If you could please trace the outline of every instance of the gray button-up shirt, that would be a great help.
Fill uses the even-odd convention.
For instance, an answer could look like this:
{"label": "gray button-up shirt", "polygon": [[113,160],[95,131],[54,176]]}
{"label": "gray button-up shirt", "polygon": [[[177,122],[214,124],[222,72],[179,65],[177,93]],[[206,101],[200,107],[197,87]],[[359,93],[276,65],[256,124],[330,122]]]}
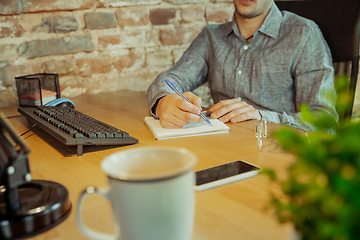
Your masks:
{"label": "gray button-up shirt", "polygon": [[312,110],[321,109],[327,111],[338,119],[333,102],[326,99],[324,95],[325,90],[335,94],[334,83],[334,75],[331,54],[318,26],[314,22],[285,11],[281,12],[274,3],[261,27],[255,32],[252,43],[248,43],[240,33],[234,16],[233,21],[223,24],[206,26],[189,47],[177,63],[167,71],[159,75],[149,88],[148,93],[148,99],[149,109],[154,113],[152,108],[158,99],[165,95],[175,93],[164,83],[165,78],[175,82],[184,91],[192,91],[197,87],[208,81],[211,95],[215,103],[222,100],[240,97],[244,101],[256,108],[264,118],[268,121],[302,127],[297,120],[299,116],[299,108],[302,103],[307,103]]}

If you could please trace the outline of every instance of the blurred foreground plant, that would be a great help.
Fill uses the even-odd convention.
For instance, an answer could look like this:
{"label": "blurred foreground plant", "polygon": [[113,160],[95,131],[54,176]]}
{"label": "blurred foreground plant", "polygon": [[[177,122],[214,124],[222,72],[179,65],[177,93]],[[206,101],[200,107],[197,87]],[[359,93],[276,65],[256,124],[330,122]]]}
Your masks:
{"label": "blurred foreground plant", "polygon": [[[275,207],[279,222],[292,222],[303,240],[351,240],[360,239],[360,174],[358,174],[360,170],[360,122],[352,122],[348,119],[343,119],[337,124],[332,117],[326,114],[314,114],[305,106],[301,106],[302,120],[315,126],[319,131],[309,134],[309,139],[301,133],[293,129],[283,128],[277,131],[274,135],[285,150],[293,153],[297,156],[298,162],[289,168],[290,173],[288,178],[285,182],[281,182],[286,198],[273,197],[271,205]],[[336,86],[338,98],[336,108],[339,115],[343,116],[348,106],[347,77],[336,77]],[[274,171],[270,169],[263,170],[275,181],[279,182]],[[333,133],[329,133],[328,128],[332,128]]]}

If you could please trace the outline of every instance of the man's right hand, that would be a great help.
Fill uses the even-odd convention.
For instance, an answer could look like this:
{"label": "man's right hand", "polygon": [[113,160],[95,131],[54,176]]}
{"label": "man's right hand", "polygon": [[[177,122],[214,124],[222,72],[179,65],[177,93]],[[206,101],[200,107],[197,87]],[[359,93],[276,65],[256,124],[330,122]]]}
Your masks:
{"label": "man's right hand", "polygon": [[164,128],[181,128],[187,124],[191,122],[200,122],[204,120],[199,116],[201,109],[201,98],[197,96],[190,92],[186,92],[182,94],[192,103],[190,103],[180,97],[176,94],[172,94],[162,97],[158,102],[156,109],[156,116],[159,118],[161,126]]}

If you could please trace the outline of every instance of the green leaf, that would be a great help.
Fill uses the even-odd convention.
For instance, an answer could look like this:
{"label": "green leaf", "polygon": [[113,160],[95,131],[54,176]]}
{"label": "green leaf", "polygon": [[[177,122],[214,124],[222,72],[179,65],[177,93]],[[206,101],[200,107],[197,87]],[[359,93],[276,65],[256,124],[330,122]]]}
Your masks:
{"label": "green leaf", "polygon": [[[354,122],[344,119],[338,124],[330,114],[325,112],[311,109],[303,104],[300,109],[301,115],[301,120],[305,124],[309,124],[315,127],[318,131],[309,134],[309,139],[300,131],[286,127],[279,130],[273,134],[283,148],[297,156],[298,162],[290,167],[288,179],[284,182],[280,182],[275,171],[271,169],[265,169],[261,172],[266,174],[274,181],[281,185],[286,197],[278,198],[272,197],[271,205],[275,208],[280,222],[293,222],[297,230],[301,233],[302,239],[317,240],[354,240],[359,238],[360,234],[360,183],[360,122]],[[341,76],[336,78],[335,85],[337,93],[336,110],[342,117],[349,108],[349,94],[348,89],[349,77]],[[329,92],[324,95],[331,101],[335,101],[335,96]]]}

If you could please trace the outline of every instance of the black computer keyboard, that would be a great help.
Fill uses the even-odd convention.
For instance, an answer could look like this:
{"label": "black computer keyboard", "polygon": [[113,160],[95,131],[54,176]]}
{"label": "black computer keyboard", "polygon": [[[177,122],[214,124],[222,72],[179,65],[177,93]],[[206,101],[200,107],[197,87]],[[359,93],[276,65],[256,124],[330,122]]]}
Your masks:
{"label": "black computer keyboard", "polygon": [[59,107],[42,106],[38,107],[21,107],[17,110],[30,121],[34,123],[66,145],[77,145],[77,155],[80,156],[83,154],[83,145],[126,145],[138,143],[138,139],[132,137],[126,132],[98,120],[69,107]]}

